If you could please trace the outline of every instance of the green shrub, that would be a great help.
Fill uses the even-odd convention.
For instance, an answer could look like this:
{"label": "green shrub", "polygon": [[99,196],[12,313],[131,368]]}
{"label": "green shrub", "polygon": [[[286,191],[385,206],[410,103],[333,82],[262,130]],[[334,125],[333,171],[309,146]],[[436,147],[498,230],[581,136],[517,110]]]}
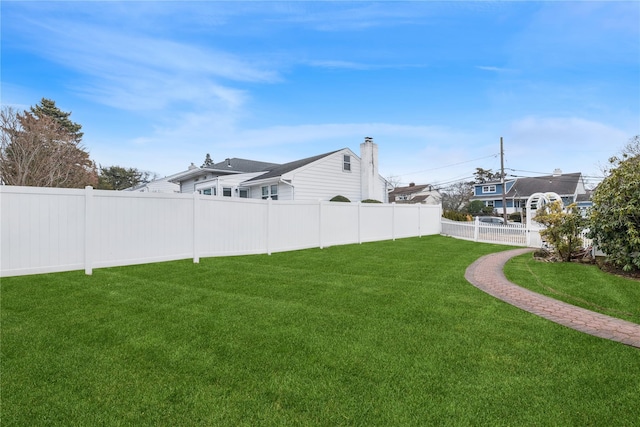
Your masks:
{"label": "green shrub", "polygon": [[544,230],[540,231],[540,235],[552,246],[555,253],[559,256],[562,261],[570,261],[573,254],[579,251],[582,247],[583,242],[581,238],[581,234],[584,228],[586,221],[582,216],[575,203],[568,206],[565,210],[561,201],[557,201],[542,206],[537,210],[535,221],[545,226]]}
{"label": "green shrub", "polygon": [[473,215],[476,215],[481,213],[483,208],[485,207],[483,202],[479,200],[474,200],[469,203],[466,208],[467,212]]}
{"label": "green shrub", "polygon": [[442,216],[445,218],[455,221],[471,221],[472,219],[473,218],[469,215],[458,211],[447,210],[449,211],[444,211]]}
{"label": "green shrub", "polygon": [[366,200],[362,200],[361,203],[381,203],[383,202],[373,199],[364,199]]}
{"label": "green shrub", "polygon": [[629,145],[628,152],[623,154],[622,158],[613,157],[610,161],[613,167],[609,174],[595,190],[592,199],[593,205],[589,212],[590,216],[589,224],[591,237],[598,248],[607,254],[608,261],[625,271],[640,271],[640,136],[636,136]]}
{"label": "green shrub", "polygon": [[346,197],[341,195],[337,195],[330,199],[331,202],[350,202],[350,200]]}
{"label": "green shrub", "polygon": [[515,212],[510,214],[509,213],[508,219],[509,217],[509,221],[521,223],[522,221],[522,214],[519,212]]}

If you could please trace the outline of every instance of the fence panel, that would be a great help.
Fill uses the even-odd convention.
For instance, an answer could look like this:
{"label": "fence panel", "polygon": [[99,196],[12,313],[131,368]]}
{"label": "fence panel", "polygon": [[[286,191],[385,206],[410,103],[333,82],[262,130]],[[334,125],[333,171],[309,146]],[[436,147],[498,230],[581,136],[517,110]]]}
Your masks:
{"label": "fence panel", "polygon": [[394,205],[384,204],[361,204],[360,227],[361,234],[360,239],[361,242],[367,242],[394,239],[394,224],[393,217]]}
{"label": "fence panel", "polygon": [[269,252],[278,252],[301,249],[316,247],[320,245],[320,234],[319,222],[320,212],[318,203],[300,202],[281,202],[270,202],[269,225]]}
{"label": "fence panel", "polygon": [[354,204],[341,202],[319,202],[320,222],[318,226],[320,230],[320,247],[355,243],[359,242],[360,217],[358,204]]}
{"label": "fence panel", "polygon": [[58,189],[27,187],[1,187],[0,196],[0,233],[1,237],[0,250],[0,272],[13,272],[19,274],[28,274],[83,269],[85,259],[85,197],[84,190],[72,189]]}
{"label": "fence panel", "polygon": [[193,197],[189,195],[179,195],[156,193],[124,193],[97,189],[92,196],[92,224],[90,228],[92,247],[89,249],[93,267],[105,267],[190,258],[193,253]]}
{"label": "fence panel", "polygon": [[420,210],[411,205],[405,204],[394,205],[393,214],[393,238],[400,238],[420,235]]}
{"label": "fence panel", "polygon": [[418,205],[420,216],[420,235],[428,235],[441,234],[442,230],[441,217],[442,219],[442,210],[441,205]]}
{"label": "fence panel", "polygon": [[196,196],[197,214],[195,235],[197,255],[207,257],[212,256],[237,255],[265,253],[267,249],[267,238],[266,233],[268,228],[266,223],[267,205],[260,200],[252,200],[246,199],[238,200],[234,203],[228,203],[228,199],[205,196]]}

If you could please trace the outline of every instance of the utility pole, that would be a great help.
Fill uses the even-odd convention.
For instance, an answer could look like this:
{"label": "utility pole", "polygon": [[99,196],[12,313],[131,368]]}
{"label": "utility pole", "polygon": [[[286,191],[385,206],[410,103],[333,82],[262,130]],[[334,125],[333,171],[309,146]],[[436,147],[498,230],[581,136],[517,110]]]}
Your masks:
{"label": "utility pole", "polygon": [[506,198],[505,177],[504,168],[504,158],[503,141],[503,137],[500,137],[500,145],[501,167],[501,173],[502,195],[503,217],[506,225],[508,219],[507,215]]}

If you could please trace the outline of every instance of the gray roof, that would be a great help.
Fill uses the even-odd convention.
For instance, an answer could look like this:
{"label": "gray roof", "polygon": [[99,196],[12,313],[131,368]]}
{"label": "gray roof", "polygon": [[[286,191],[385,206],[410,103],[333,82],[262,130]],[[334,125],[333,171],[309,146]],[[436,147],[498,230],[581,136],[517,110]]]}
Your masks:
{"label": "gray roof", "polygon": [[203,168],[205,170],[220,171],[242,173],[251,173],[256,172],[269,171],[276,167],[280,166],[279,164],[263,162],[239,158],[230,158],[222,162],[216,163],[210,166]]}
{"label": "gray roof", "polygon": [[578,196],[576,198],[576,202],[590,202],[591,200],[591,191],[586,190],[588,191],[584,194],[578,194]]}
{"label": "gray roof", "polygon": [[341,150],[337,150],[331,152],[295,161],[276,166],[271,169],[266,173],[246,181],[245,182],[259,181],[261,180],[279,177],[289,172],[321,159],[337,152]]}
{"label": "gray roof", "polygon": [[528,197],[535,193],[540,192],[542,193],[553,192],[559,195],[574,195],[581,179],[581,173],[574,173],[558,175],[551,175],[535,177],[518,178],[515,183],[507,193],[506,197],[520,197],[518,198]]}
{"label": "gray roof", "polygon": [[426,185],[414,185],[399,187],[394,188],[390,193],[389,191],[389,196],[394,196],[408,194],[418,193],[422,191],[426,188],[431,186],[428,184],[424,184]]}

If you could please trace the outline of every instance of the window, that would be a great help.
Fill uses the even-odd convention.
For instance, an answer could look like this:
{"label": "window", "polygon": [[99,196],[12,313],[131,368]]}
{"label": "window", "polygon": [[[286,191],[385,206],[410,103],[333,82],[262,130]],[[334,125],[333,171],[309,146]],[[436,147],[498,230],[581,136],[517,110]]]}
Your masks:
{"label": "window", "polygon": [[264,186],[261,188],[262,192],[262,199],[266,199],[270,198],[273,200],[277,200],[278,198],[277,193],[278,189],[278,185],[272,185],[270,186]]}
{"label": "window", "polygon": [[210,188],[202,190],[202,194],[207,195],[212,195],[212,190],[213,189]]}
{"label": "window", "polygon": [[485,202],[485,206],[490,207],[494,207],[494,201],[492,200],[490,200]]}
{"label": "window", "polygon": [[344,155],[343,158],[343,171],[351,171],[350,155]]}
{"label": "window", "polygon": [[485,193],[492,193],[496,192],[496,187],[497,186],[493,185],[482,186],[482,192]]}
{"label": "window", "polygon": [[223,196],[226,197],[231,197],[232,193],[232,189],[229,187],[223,187]]}
{"label": "window", "polygon": [[239,197],[242,198],[249,198],[249,189],[244,189],[240,188],[239,191]]}

